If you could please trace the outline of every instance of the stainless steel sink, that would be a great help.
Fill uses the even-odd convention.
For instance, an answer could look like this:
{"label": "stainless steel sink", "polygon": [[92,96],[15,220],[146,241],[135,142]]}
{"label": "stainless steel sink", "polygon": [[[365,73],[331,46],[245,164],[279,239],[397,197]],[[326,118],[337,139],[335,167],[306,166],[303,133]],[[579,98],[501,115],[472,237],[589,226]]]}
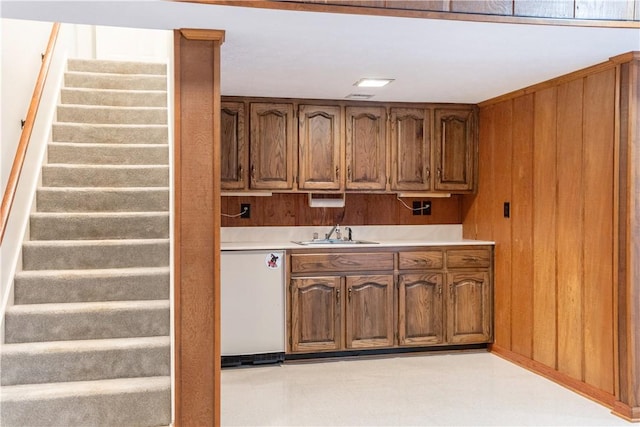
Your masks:
{"label": "stainless steel sink", "polygon": [[361,240],[353,240],[331,239],[312,239],[314,240],[300,241],[291,241],[294,243],[301,245],[325,245],[332,244],[341,245],[345,245],[374,244],[378,244],[378,242]]}

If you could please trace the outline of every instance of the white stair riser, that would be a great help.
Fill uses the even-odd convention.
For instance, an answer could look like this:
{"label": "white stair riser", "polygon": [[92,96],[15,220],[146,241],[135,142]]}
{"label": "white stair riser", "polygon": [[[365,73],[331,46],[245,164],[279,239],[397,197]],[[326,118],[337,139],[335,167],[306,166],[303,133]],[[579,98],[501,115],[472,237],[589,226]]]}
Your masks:
{"label": "white stair riser", "polygon": [[75,59],[69,59],[67,65],[68,71],[90,72],[103,73],[134,74],[166,75],[167,68],[166,64],[158,63],[150,63],[127,61],[95,60]]}
{"label": "white stair riser", "polygon": [[135,167],[119,166],[115,167],[88,166],[44,165],[42,169],[42,185],[50,187],[87,187],[91,186],[102,187],[165,187],[169,185],[169,179],[168,166],[141,166]]}
{"label": "white stair riser", "polygon": [[30,232],[31,240],[86,240],[109,239],[146,239],[169,238],[169,215],[162,213],[150,214],[141,215],[90,215],[68,214],[33,214],[30,219]]}
{"label": "white stair riser", "polygon": [[82,88],[111,89],[138,90],[166,90],[167,81],[165,76],[148,75],[107,74],[78,72],[66,72],[64,78],[65,87]]}
{"label": "white stair riser", "polygon": [[113,125],[80,124],[60,123],[54,123],[52,131],[52,139],[56,142],[101,143],[112,143],[116,144],[120,143],[133,144],[167,144],[168,140],[168,129],[167,125],[129,125],[125,126]]}
{"label": "white stair riser", "polygon": [[137,107],[133,108],[129,107],[111,107],[89,106],[80,106],[60,105],[57,109],[57,122],[64,122],[88,123],[101,124],[167,124],[168,120],[167,112],[166,108]]}
{"label": "white stair riser", "polygon": [[84,105],[118,106],[139,107],[166,107],[167,103],[167,96],[166,91],[146,91],[124,90],[96,89],[86,88],[61,88],[60,102],[63,104]]}

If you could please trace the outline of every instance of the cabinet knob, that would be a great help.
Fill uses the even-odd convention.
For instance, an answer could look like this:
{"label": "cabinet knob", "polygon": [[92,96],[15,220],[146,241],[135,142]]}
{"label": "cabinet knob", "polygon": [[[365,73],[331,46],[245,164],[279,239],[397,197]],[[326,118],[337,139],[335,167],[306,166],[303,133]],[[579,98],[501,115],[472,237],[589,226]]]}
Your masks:
{"label": "cabinet knob", "polygon": [[430,178],[430,169],[427,167],[425,171],[426,180],[428,181]]}
{"label": "cabinet knob", "polygon": [[340,293],[341,293],[340,289],[337,289],[336,292],[336,302],[339,303],[340,299]]}
{"label": "cabinet knob", "polygon": [[349,303],[351,301],[352,289],[353,288],[349,288],[348,291],[348,299]]}
{"label": "cabinet knob", "polygon": [[349,181],[351,181],[352,177],[351,170],[351,166],[348,166],[347,169],[347,176]]}
{"label": "cabinet knob", "polygon": [[242,179],[243,171],[243,167],[244,166],[240,165],[238,167],[238,176],[240,180]]}
{"label": "cabinet knob", "polygon": [[339,166],[336,166],[335,171],[335,175],[337,181],[339,178]]}
{"label": "cabinet knob", "polygon": [[255,181],[255,166],[252,164],[250,168],[250,173],[252,182],[253,181]]}

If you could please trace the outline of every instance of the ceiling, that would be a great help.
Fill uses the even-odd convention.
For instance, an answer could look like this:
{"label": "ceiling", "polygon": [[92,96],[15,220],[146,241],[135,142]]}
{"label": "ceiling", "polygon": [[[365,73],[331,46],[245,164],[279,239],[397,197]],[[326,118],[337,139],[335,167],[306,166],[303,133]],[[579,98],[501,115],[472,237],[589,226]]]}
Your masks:
{"label": "ceiling", "polygon": [[[195,28],[222,29],[226,31],[226,40],[222,47],[222,91],[224,95],[342,99],[352,93],[374,94],[373,101],[446,102],[475,103],[604,61],[613,56],[635,50],[640,52],[640,29],[626,29],[490,23],[287,11],[152,0],[140,1],[3,1],[1,5],[2,18],[8,18],[156,29]],[[380,89],[357,89],[352,84],[363,77],[383,77],[396,79],[392,84]]]}

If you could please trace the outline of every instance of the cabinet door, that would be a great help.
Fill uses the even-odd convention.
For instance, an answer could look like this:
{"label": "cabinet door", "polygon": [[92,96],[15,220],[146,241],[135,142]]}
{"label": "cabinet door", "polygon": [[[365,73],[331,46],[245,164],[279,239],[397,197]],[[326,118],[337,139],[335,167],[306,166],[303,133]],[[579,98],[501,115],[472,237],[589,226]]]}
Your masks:
{"label": "cabinet door", "polygon": [[439,344],[444,341],[443,314],[443,300],[442,296],[443,278],[442,273],[429,273],[425,274],[400,274],[399,279],[398,345],[403,346],[416,346],[432,344]]}
{"label": "cabinet door", "polygon": [[247,152],[245,132],[245,108],[243,103],[237,102],[223,102],[221,105],[221,190],[234,190],[246,188],[247,176]]}
{"label": "cabinet door", "polygon": [[447,274],[447,285],[449,292],[447,306],[447,339],[450,344],[480,343],[490,342],[492,338],[492,294],[489,273],[485,271],[477,271],[475,272],[451,272]]}
{"label": "cabinet door", "polygon": [[251,103],[250,164],[251,189],[286,190],[293,188],[293,160],[294,138],[293,128],[294,121],[293,104]]}
{"label": "cabinet door", "polygon": [[342,154],[341,123],[341,110],[339,106],[300,105],[299,110],[299,171],[298,188],[308,190],[343,190],[343,175]]}
{"label": "cabinet door", "polygon": [[427,191],[431,189],[431,168],[430,164],[431,158],[430,125],[429,119],[430,111],[426,109],[414,109],[392,108],[391,113],[391,190],[412,190]]}
{"label": "cabinet door", "polygon": [[474,190],[475,156],[475,132],[474,109],[435,109],[435,116],[436,156],[435,160],[436,174],[434,185],[434,190],[470,192]]}
{"label": "cabinet door", "polygon": [[346,283],[347,300],[346,305],[346,347],[350,349],[359,348],[390,347],[394,345],[393,293],[394,275],[372,275],[368,276],[347,276]]}
{"label": "cabinet door", "polygon": [[342,343],[342,333],[341,314],[342,308],[341,277],[313,277],[291,279],[291,299],[290,314],[291,318],[290,343],[292,352],[311,352],[341,349]]}
{"label": "cabinet door", "polygon": [[346,107],[346,153],[347,171],[346,190],[385,190],[387,181],[386,160],[386,112],[384,107]]}

